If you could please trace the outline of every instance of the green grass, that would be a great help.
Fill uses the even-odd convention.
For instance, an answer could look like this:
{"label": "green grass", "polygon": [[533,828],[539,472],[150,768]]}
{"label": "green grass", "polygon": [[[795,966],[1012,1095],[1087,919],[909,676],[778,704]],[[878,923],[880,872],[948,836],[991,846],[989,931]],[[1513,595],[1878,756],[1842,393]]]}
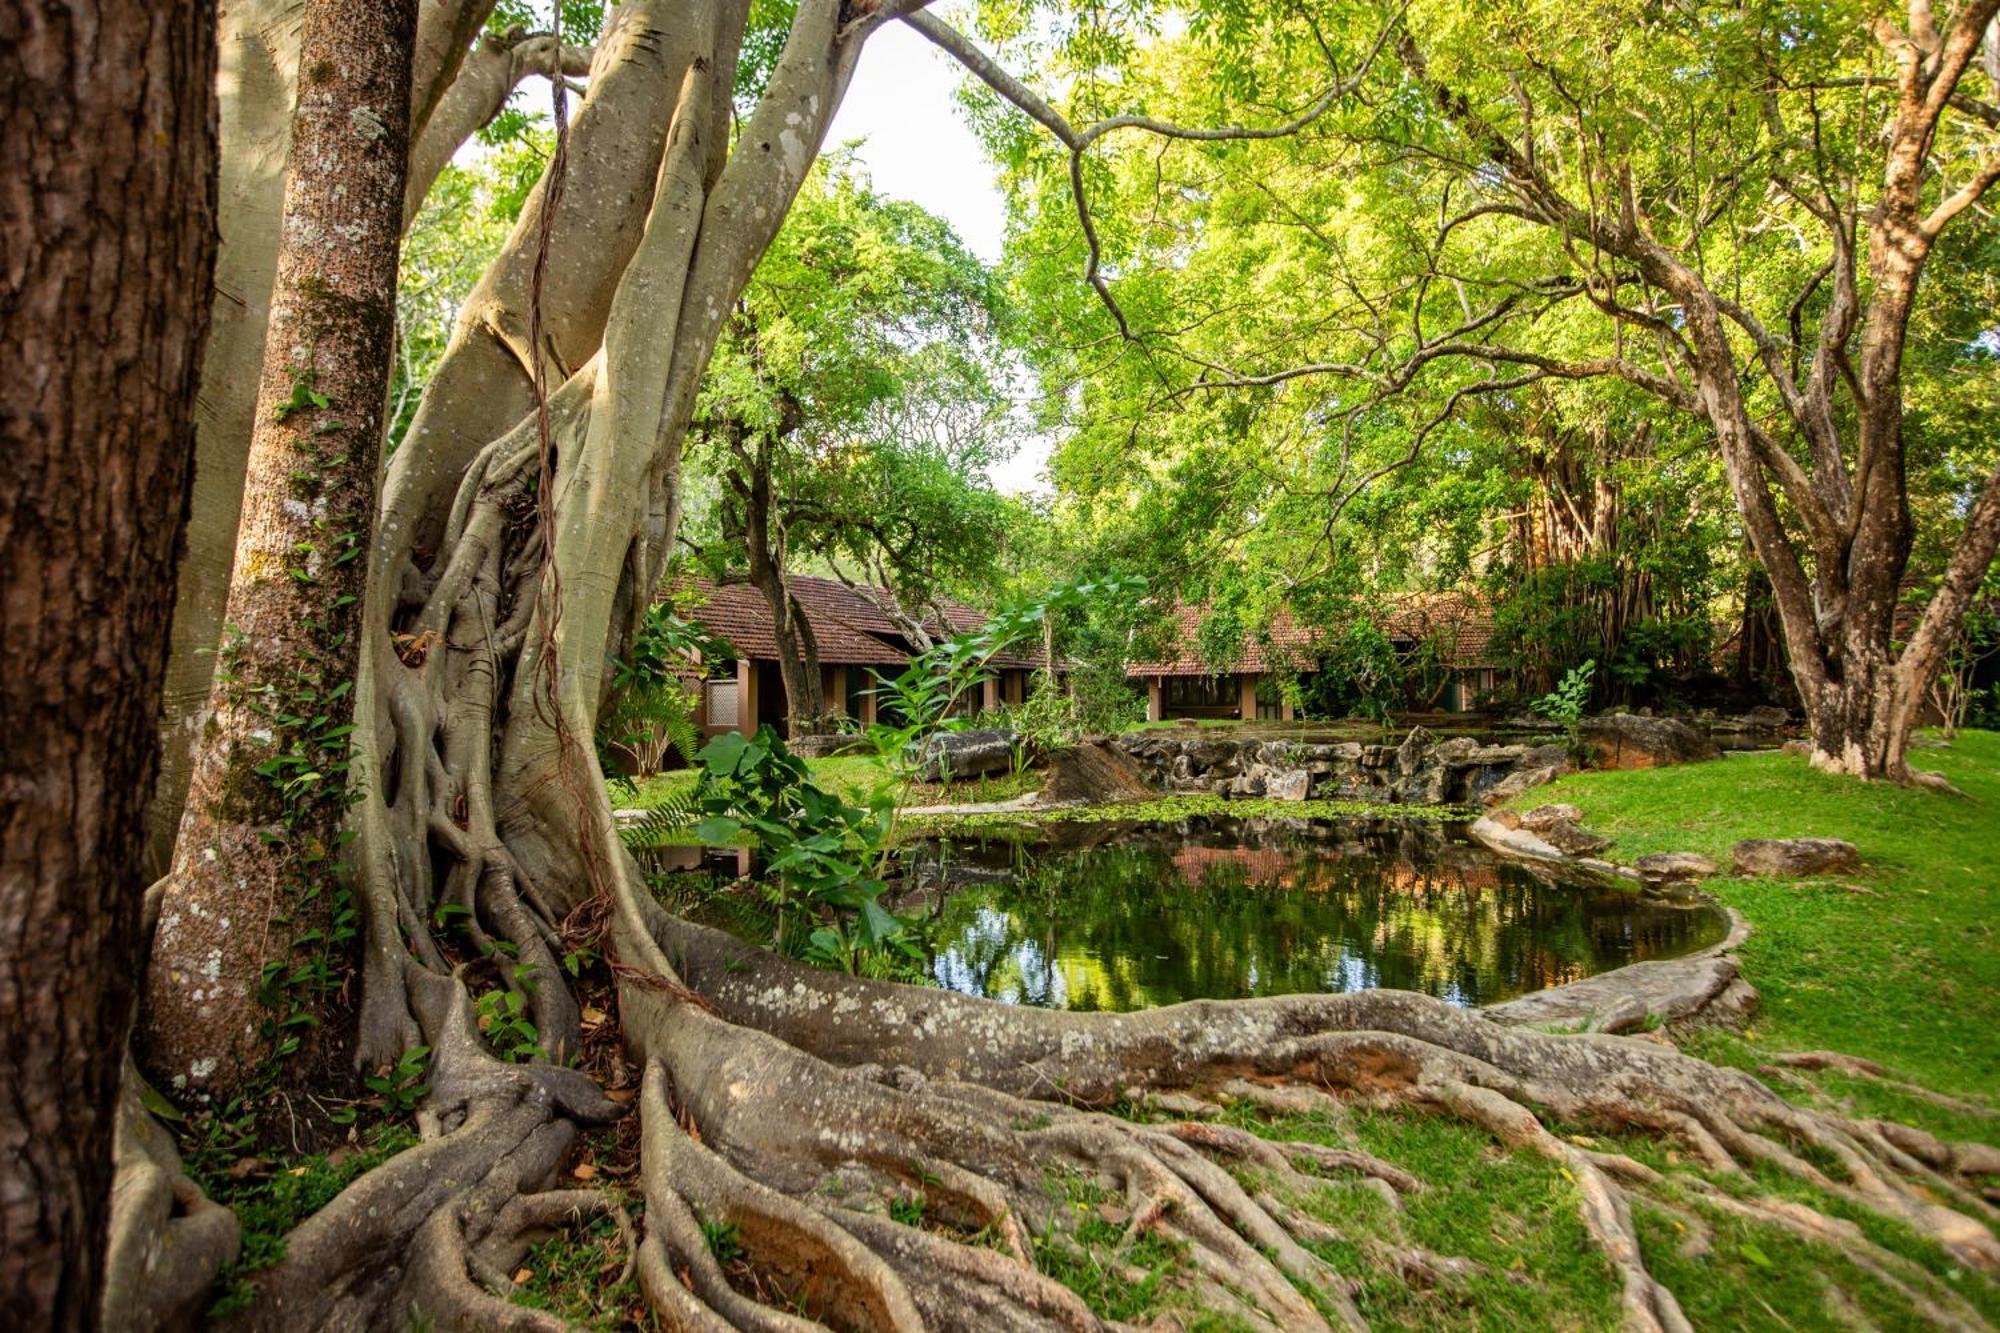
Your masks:
{"label": "green grass", "polygon": [[282,1160],[240,1157],[228,1164],[213,1163],[215,1170],[204,1170],[193,1156],[188,1165],[209,1198],[232,1208],[241,1226],[242,1247],[237,1258],[224,1266],[217,1279],[210,1319],[220,1319],[248,1308],[254,1302],[254,1276],[283,1259],[290,1231],[332,1201],[353,1180],[418,1142],[415,1134],[400,1126],[385,1126],[369,1132],[359,1145]]}
{"label": "green grass", "polygon": [[[1441,1328],[1495,1330],[1611,1328],[1617,1325],[1617,1284],[1609,1265],[1581,1222],[1574,1185],[1558,1166],[1530,1152],[1499,1149],[1487,1133],[1454,1120],[1412,1112],[1355,1109],[1338,1122],[1320,1114],[1267,1119],[1238,1111],[1233,1121],[1264,1137],[1361,1149],[1414,1171],[1426,1184],[1398,1210],[1354,1180],[1332,1179],[1316,1196],[1294,1201],[1342,1234],[1344,1240],[1308,1246],[1345,1276],[1362,1282],[1354,1301],[1371,1328],[1425,1330]],[[1412,1246],[1477,1262],[1484,1272],[1427,1292],[1385,1264],[1385,1249]]]}
{"label": "green grass", "polygon": [[906,818],[899,827],[903,836],[921,836],[946,832],[979,831],[1003,836],[1011,830],[1027,840],[1037,837],[1040,826],[1064,823],[1172,822],[1197,817],[1324,819],[1343,818],[1385,818],[1445,821],[1469,819],[1471,813],[1459,807],[1391,805],[1335,800],[1281,801],[1259,798],[1228,798],[1204,794],[1183,794],[1136,802],[973,814],[918,815]]}
{"label": "green grass", "polygon": [[[1855,843],[1862,863],[1852,874],[1809,880],[1718,878],[1705,886],[1719,899],[1742,912],[1755,929],[1740,955],[1746,975],[1762,994],[1763,1007],[1742,1038],[1711,1036],[1696,1044],[1710,1058],[1752,1066],[1771,1048],[1830,1048],[1876,1060],[1905,1078],[1936,1089],[1993,1101],[2000,1087],[2000,947],[2000,733],[1968,732],[1946,748],[1914,751],[1916,766],[1938,771],[1968,795],[1966,799],[1821,774],[1796,755],[1757,753],[1666,769],[1577,774],[1518,799],[1521,808],[1562,800],[1582,809],[1586,826],[1615,840],[1610,858],[1627,862],[1649,852],[1693,850],[1728,868],[1732,844],[1749,837],[1832,836]],[[1869,1111],[1939,1123],[1937,1111],[1865,1081],[1850,1081],[1841,1088]],[[1946,1130],[1992,1135],[1993,1125],[1947,1119]]]}

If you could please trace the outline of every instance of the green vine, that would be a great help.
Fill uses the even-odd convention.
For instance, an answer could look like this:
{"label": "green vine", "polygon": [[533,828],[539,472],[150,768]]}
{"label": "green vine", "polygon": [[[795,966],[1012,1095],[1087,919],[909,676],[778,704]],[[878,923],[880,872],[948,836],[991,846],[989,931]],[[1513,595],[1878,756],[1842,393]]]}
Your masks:
{"label": "green vine", "polygon": [[[248,1081],[239,1106],[253,1107],[277,1084],[287,1061],[301,1050],[325,1006],[345,985],[359,939],[359,918],[345,870],[346,812],[356,798],[350,790],[351,630],[346,624],[359,597],[351,592],[332,590],[305,618],[303,644],[283,667],[253,655],[243,628],[226,625],[216,676],[229,710],[249,719],[261,742],[261,757],[224,792],[223,818],[255,825],[281,864],[283,912],[272,923],[291,932],[281,954],[264,962],[255,997],[265,1012],[259,1034],[269,1055]],[[351,461],[340,440],[347,425],[330,418],[294,435],[300,463],[290,474],[289,499],[304,507],[314,537],[297,543],[287,577],[302,585],[319,585],[330,572],[359,560],[366,546],[366,516],[328,505],[330,478]],[[274,419],[283,423],[301,411],[322,411],[334,405],[307,369],[293,382],[291,396],[273,408]]]}

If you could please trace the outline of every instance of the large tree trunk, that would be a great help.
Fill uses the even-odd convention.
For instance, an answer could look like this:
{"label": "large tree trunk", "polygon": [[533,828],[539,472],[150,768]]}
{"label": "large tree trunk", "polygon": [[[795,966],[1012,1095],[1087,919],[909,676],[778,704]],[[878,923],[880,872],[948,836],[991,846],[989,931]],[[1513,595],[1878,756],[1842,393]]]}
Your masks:
{"label": "large tree trunk", "polygon": [[0,381],[0,790],[0,1307],[13,1328],[94,1328],[112,1179],[113,1113],[139,961],[145,806],[158,756],[157,714],[166,656],[166,625],[191,475],[195,386],[215,247],[215,16],[208,0],[74,0],[11,6],[0,17],[0,97],[10,128],[0,147],[0,331],[8,372]]}
{"label": "large tree trunk", "polygon": [[[197,464],[187,545],[176,595],[164,706],[162,772],[148,813],[153,867],[162,874],[170,864],[224,621],[280,242],[285,173],[296,93],[302,0],[221,0],[220,11],[221,238],[197,412]],[[420,187],[426,192],[446,160],[485,121],[470,118],[492,98],[496,68],[513,80],[547,67],[555,44],[544,36],[508,42],[504,53],[466,53],[496,0],[435,0],[422,6],[412,84],[413,161],[428,164]],[[422,197],[414,178],[406,198],[406,224]],[[473,91],[458,95],[461,61]],[[560,63],[574,69],[575,53],[563,52]]]}
{"label": "large tree trunk", "polygon": [[[549,265],[542,312],[559,343],[506,371],[530,406],[480,439],[495,402],[463,398],[467,385],[508,383],[491,352],[528,323],[525,285],[494,284],[484,334],[457,343],[425,404],[433,429],[406,442],[383,498],[367,593],[354,751],[359,896],[368,928],[359,1055],[370,1063],[430,1045],[422,1143],[362,1178],[288,1237],[283,1260],[257,1274],[251,1326],[291,1330],[401,1325],[553,1329],[553,1317],[508,1303],[508,1280],[533,1237],[580,1217],[624,1216],[610,1195],[556,1182],[577,1130],[620,1113],[567,1058],[580,1047],[579,1011],[555,952],[590,947],[605,956],[627,1045],[645,1061],[639,1116],[645,1237],[626,1232],[633,1271],[664,1327],[798,1329],[800,1321],[731,1284],[702,1226],[730,1226],[781,1301],[839,1328],[1105,1329],[1081,1298],[1037,1270],[1027,1238],[1076,1225],[1050,1187],[1050,1167],[1117,1184],[1135,1237],[1153,1235],[1189,1255],[1201,1296],[1220,1314],[1292,1329],[1357,1323],[1344,1276],[1300,1243],[1341,1237],[1280,1196],[1322,1188],[1321,1171],[1415,1190],[1409,1174],[1358,1151],[1264,1141],[1229,1124],[1138,1123],[1098,1112],[1128,1089],[1240,1096],[1338,1113],[1330,1088],[1460,1116],[1560,1163],[1622,1283],[1631,1327],[1680,1329],[1678,1306],[1641,1263],[1629,1204],[1648,1169],[1548,1132],[1534,1114],[1670,1133],[1718,1172],[1760,1163],[1818,1177],[1781,1139],[1851,1163],[1842,1201],[1926,1230],[1971,1262],[1993,1257],[1928,1190],[1963,1206],[1982,1159],[1834,1115],[1795,1111],[1752,1080],[1647,1043],[1513,1031],[1418,996],[1389,993],[1184,1006],[1137,1015],[1054,1014],[806,971],[665,918],[618,842],[589,740],[610,657],[645,609],[672,541],[679,450],[717,333],[803,180],[868,32],[896,11],[802,0],[761,101],[732,144],[726,129],[747,2],[643,0],[620,9],[569,150],[618,150],[587,181],[597,214],[573,213],[575,262]],[[480,1033],[474,992],[513,998],[530,1010],[549,1060],[502,1062]],[[1947,1283],[1912,1264],[1896,1271],[1920,1298],[1962,1308]],[[943,1226],[899,1226],[885,1214],[919,1190]],[[551,370],[581,356],[540,414],[530,367]],[[1835,1220],[1790,1204],[1757,1213],[1808,1230]],[[652,140],[615,112],[648,104],[667,113]],[[631,208],[604,180],[653,182]],[[510,243],[509,272],[531,271],[534,245]],[[1245,1187],[1229,1166],[1251,1166],[1275,1188]]]}
{"label": "large tree trunk", "polygon": [[279,258],[222,648],[148,974],[143,1059],[156,1078],[186,1096],[230,1096],[258,1067],[305,1036],[298,1013],[314,1021],[338,980],[324,955],[338,947],[338,882],[353,671],[394,339],[394,305],[405,181],[416,0],[357,6],[338,0],[307,0]]}

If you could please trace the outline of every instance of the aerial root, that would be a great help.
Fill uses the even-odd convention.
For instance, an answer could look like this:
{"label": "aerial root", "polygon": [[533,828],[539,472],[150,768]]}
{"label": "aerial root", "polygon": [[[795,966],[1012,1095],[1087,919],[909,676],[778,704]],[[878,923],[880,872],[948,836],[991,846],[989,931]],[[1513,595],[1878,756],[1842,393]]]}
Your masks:
{"label": "aerial root", "polygon": [[1621,1282],[1621,1301],[1626,1328],[1667,1333],[1693,1333],[1672,1292],[1653,1277],[1644,1264],[1628,1198],[1618,1179],[1647,1184],[1659,1178],[1651,1169],[1621,1156],[1590,1151],[1560,1139],[1548,1131],[1530,1109],[1492,1089],[1449,1080],[1413,1088],[1411,1099],[1439,1107],[1483,1128],[1508,1145],[1532,1150],[1568,1169],[1579,1193],[1581,1214],[1586,1227],[1608,1257]]}
{"label": "aerial root", "polygon": [[105,1271],[103,1316],[106,1327],[177,1327],[193,1323],[217,1275],[240,1251],[240,1227],[232,1211],[209,1200],[183,1170],[172,1136],[145,1110],[139,1091],[143,1079],[128,1056],[124,1062],[114,1134],[115,1171]]}
{"label": "aerial root", "polygon": [[1269,1140],[1230,1126],[1185,1122],[1164,1127],[1165,1131],[1184,1142],[1209,1151],[1250,1161],[1276,1173],[1286,1184],[1303,1189],[1324,1178],[1309,1177],[1297,1169],[1298,1164],[1309,1164],[1325,1172],[1354,1172],[1385,1183],[1398,1195],[1421,1191],[1423,1183],[1411,1173],[1366,1153],[1302,1142]]}

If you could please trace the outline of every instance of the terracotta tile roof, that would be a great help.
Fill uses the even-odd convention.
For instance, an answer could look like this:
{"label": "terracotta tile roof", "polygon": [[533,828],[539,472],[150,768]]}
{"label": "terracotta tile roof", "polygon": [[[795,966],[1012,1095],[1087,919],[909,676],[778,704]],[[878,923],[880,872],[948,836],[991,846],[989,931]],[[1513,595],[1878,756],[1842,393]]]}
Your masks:
{"label": "terracotta tile roof", "polygon": [[[791,591],[813,629],[822,664],[892,666],[904,664],[910,656],[900,628],[872,600],[836,579],[805,575],[790,576]],[[746,583],[717,584],[706,578],[690,578],[673,591],[690,604],[684,614],[730,641],[742,655],[754,660],[776,660],[777,650],[770,611],[760,591]],[[931,625],[932,632],[944,638],[985,624],[986,616],[965,604],[943,598],[944,625]],[[997,655],[992,662],[999,667],[1032,668],[1040,665],[1037,654],[1014,652]],[[885,601],[889,594],[876,590]]]}
{"label": "terracotta tile roof", "polygon": [[1128,676],[1185,676],[1206,675],[1219,671],[1258,673],[1276,670],[1300,670],[1308,668],[1314,655],[1312,637],[1284,608],[1277,611],[1267,632],[1244,636],[1234,661],[1224,664],[1211,664],[1202,659],[1199,638],[1201,625],[1208,615],[1206,607],[1179,603],[1172,614],[1172,656],[1163,660],[1127,665]]}
{"label": "terracotta tile roof", "polygon": [[[1309,671],[1319,654],[1316,634],[1296,620],[1286,608],[1279,609],[1265,633],[1246,635],[1233,663],[1210,663],[1203,660],[1198,641],[1207,608],[1183,603],[1174,608],[1172,655],[1162,660],[1127,665],[1127,676],[1190,676],[1224,672]],[[1479,598],[1463,593],[1410,594],[1396,599],[1382,626],[1392,638],[1439,637],[1448,665],[1461,669],[1498,665],[1488,650],[1493,631],[1491,614]]]}
{"label": "terracotta tile roof", "polygon": [[1476,595],[1458,592],[1408,594],[1398,598],[1383,627],[1392,638],[1438,638],[1447,665],[1460,669],[1500,666],[1499,660],[1489,649],[1495,630],[1490,608]]}
{"label": "terracotta tile roof", "polygon": [[[770,610],[761,593],[748,583],[715,584],[705,579],[693,581],[692,591],[702,599],[687,611],[688,617],[729,641],[744,657],[754,660],[777,660],[778,652]],[[908,659],[892,646],[828,614],[801,595],[799,599],[814,632],[821,663],[828,665],[865,665],[900,666]]]}

